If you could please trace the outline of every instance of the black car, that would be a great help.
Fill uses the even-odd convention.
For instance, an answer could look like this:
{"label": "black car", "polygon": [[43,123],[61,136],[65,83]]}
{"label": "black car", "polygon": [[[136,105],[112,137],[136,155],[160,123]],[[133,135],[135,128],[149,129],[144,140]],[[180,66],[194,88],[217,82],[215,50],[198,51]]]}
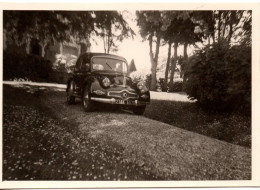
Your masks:
{"label": "black car", "polygon": [[128,75],[128,65],[126,59],[122,57],[114,55],[101,53],[85,53],[80,55],[77,61],[71,77],[68,79],[67,86],[67,102],[70,104],[75,103],[75,98],[81,98],[83,106],[85,111],[91,111],[96,106],[94,102],[99,102],[103,103],[120,105],[125,108],[131,109],[135,114],[141,115],[145,110],[146,106],[150,101],[150,94],[148,89],[143,81],[133,82],[131,78]]}

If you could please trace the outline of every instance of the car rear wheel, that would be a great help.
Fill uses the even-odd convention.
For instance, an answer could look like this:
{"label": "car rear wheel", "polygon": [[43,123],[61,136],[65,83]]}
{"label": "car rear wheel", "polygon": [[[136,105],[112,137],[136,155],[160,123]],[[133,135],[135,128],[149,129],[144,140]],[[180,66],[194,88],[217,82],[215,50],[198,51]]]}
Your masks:
{"label": "car rear wheel", "polygon": [[85,85],[82,97],[82,103],[83,107],[86,112],[89,112],[93,110],[93,102],[91,101],[90,94],[90,89],[87,85],[86,87]]}
{"label": "car rear wheel", "polygon": [[137,106],[139,107],[135,107],[133,110],[133,113],[137,115],[143,115],[143,114],[145,110],[146,106]]}
{"label": "car rear wheel", "polygon": [[70,104],[75,104],[75,96],[73,95],[74,93],[75,85],[74,81],[70,81],[68,85],[67,92],[67,103]]}

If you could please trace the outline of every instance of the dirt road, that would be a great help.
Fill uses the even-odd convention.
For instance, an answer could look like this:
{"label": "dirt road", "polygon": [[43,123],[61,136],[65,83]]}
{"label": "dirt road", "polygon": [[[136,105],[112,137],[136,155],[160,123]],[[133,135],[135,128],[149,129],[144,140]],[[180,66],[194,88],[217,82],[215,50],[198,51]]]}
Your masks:
{"label": "dirt road", "polygon": [[224,142],[191,132],[166,124],[109,107],[104,106],[94,112],[84,113],[79,101],[76,105],[66,105],[65,100],[65,92],[63,88],[22,85],[15,87],[4,85],[3,134],[4,144],[3,155],[4,167],[3,176],[5,180],[34,179],[48,180],[52,179],[85,180],[224,180],[251,179],[251,149]]}

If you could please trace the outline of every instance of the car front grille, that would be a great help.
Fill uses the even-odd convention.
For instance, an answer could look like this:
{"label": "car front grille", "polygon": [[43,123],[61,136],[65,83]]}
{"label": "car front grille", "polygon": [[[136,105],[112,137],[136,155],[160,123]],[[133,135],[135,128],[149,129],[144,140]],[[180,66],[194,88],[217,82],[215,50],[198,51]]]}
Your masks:
{"label": "car front grille", "polygon": [[136,93],[130,92],[127,90],[124,90],[120,91],[110,91],[108,92],[108,96],[117,98],[128,99],[137,99],[138,97],[138,95]]}

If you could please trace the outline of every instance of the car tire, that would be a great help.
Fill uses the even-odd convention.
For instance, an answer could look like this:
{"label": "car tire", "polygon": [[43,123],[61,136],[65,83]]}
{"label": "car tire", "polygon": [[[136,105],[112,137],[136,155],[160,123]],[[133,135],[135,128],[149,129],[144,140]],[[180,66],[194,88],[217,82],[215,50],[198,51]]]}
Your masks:
{"label": "car tire", "polygon": [[82,103],[83,107],[86,112],[89,112],[93,110],[93,102],[91,101],[90,92],[90,88],[86,85],[83,90],[82,99]]}
{"label": "car tire", "polygon": [[146,108],[146,106],[137,106],[139,107],[135,107],[133,110],[133,113],[137,115],[143,115],[144,112]]}
{"label": "car tire", "polygon": [[74,95],[75,85],[74,81],[70,81],[68,84],[67,91],[67,103],[70,104],[75,104],[75,95],[74,97],[73,93]]}

